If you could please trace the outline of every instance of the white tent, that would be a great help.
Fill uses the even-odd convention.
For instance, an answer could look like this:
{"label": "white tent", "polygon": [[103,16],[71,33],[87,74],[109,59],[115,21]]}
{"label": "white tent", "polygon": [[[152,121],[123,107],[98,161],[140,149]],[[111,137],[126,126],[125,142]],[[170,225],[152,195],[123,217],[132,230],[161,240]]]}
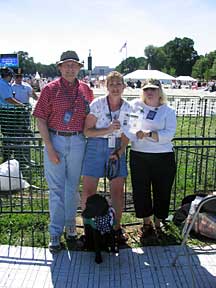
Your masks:
{"label": "white tent", "polygon": [[179,76],[175,78],[177,79],[176,80],[184,81],[186,82],[190,82],[193,81],[191,82],[197,81],[197,80],[190,76]]}
{"label": "white tent", "polygon": [[39,80],[41,78],[39,73],[38,72],[37,70],[35,77],[36,80]]}
{"label": "white tent", "polygon": [[157,70],[137,70],[135,71],[130,73],[124,76],[124,79],[127,80],[127,79],[138,80],[153,79],[155,79],[169,81],[177,79],[170,75]]}

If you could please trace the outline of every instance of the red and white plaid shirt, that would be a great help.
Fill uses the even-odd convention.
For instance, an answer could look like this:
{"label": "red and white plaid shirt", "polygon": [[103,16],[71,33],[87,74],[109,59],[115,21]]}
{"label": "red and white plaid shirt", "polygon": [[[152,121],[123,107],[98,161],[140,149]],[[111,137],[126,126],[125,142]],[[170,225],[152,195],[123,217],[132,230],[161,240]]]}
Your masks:
{"label": "red and white plaid shirt", "polygon": [[[37,118],[41,118],[47,121],[47,127],[59,131],[83,131],[85,118],[88,113],[88,107],[90,103],[94,97],[93,92],[86,83],[77,80],[74,86],[62,77],[49,83],[45,86],[41,92],[39,99],[34,110],[33,115]],[[69,122],[65,124],[64,117],[67,112],[71,113],[71,118]]]}

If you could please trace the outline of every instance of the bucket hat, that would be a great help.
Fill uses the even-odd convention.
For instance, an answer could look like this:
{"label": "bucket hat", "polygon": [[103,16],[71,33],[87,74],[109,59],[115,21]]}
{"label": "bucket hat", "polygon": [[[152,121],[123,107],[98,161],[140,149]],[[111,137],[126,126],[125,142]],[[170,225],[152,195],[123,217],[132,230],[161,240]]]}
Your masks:
{"label": "bucket hat", "polygon": [[56,65],[59,65],[67,61],[72,61],[79,64],[82,68],[84,66],[82,62],[80,62],[79,58],[76,52],[74,51],[68,51],[70,50],[66,51],[61,54],[60,61],[56,63],[58,64]]}

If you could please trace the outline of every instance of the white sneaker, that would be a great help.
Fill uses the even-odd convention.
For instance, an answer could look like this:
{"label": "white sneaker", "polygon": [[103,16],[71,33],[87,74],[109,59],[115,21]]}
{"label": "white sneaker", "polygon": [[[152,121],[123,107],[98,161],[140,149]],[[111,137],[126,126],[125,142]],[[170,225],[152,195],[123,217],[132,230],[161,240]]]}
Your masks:
{"label": "white sneaker", "polygon": [[59,236],[51,235],[50,238],[50,242],[48,247],[50,252],[53,253],[57,253],[61,250],[62,246],[61,248],[60,238]]}

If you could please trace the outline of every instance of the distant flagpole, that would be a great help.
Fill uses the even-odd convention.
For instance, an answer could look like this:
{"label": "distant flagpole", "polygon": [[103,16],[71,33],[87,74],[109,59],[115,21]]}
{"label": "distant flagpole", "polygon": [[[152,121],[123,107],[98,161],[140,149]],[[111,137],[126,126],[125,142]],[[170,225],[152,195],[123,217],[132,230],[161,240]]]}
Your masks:
{"label": "distant flagpole", "polygon": [[127,57],[127,41],[124,42],[126,43],[124,43],[119,51],[121,53],[124,48],[125,48],[126,54]]}
{"label": "distant flagpole", "polygon": [[[124,50],[122,49],[125,49],[125,63],[127,60],[127,41],[125,41],[125,42],[119,51],[120,53]],[[126,66],[127,66],[127,65],[126,64]],[[126,68],[127,70],[127,67]]]}

